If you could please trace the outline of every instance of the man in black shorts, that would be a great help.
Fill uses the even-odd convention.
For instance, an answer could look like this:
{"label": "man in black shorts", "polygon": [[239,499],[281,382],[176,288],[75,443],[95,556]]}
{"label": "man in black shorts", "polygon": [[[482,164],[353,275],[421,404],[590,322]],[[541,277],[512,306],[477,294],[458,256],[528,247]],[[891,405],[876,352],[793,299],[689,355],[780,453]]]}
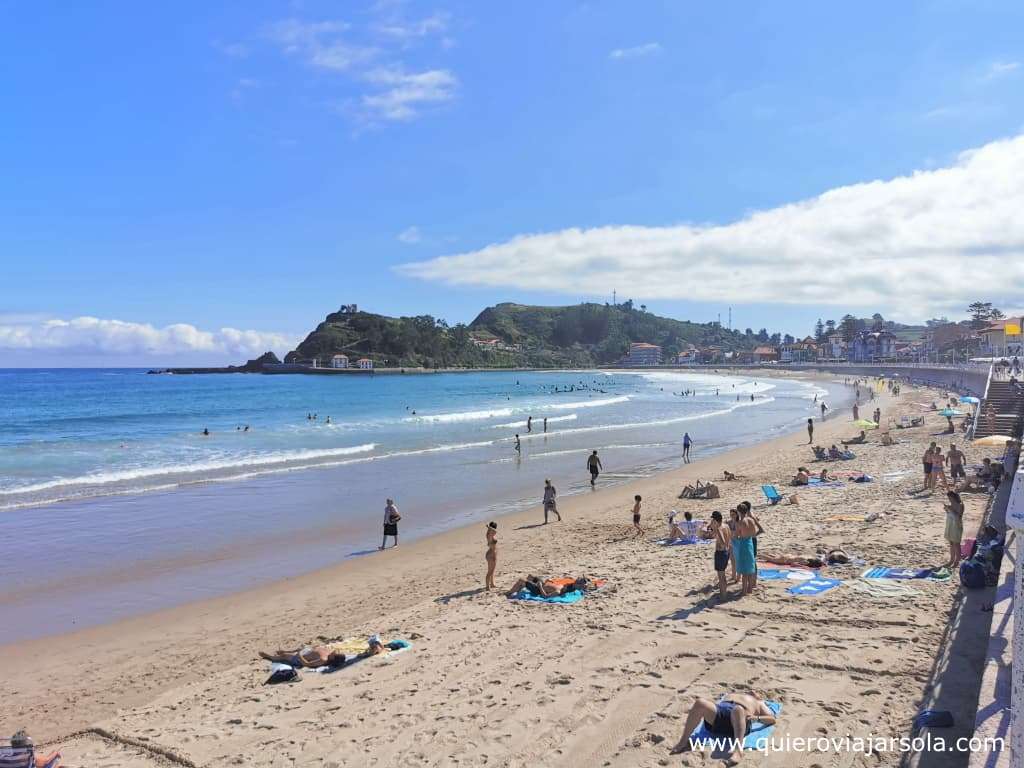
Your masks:
{"label": "man in black shorts", "polygon": [[593,450],[592,454],[588,458],[587,466],[591,476],[591,485],[594,486],[597,478],[601,470],[603,469],[600,458],[598,456],[597,450]]}
{"label": "man in black shorts", "polygon": [[704,537],[715,541],[714,562],[714,569],[717,575],[720,598],[724,600],[727,596],[727,584],[726,571],[729,561],[731,546],[731,530],[723,524],[723,518],[719,510],[711,513],[711,519],[702,533]]}

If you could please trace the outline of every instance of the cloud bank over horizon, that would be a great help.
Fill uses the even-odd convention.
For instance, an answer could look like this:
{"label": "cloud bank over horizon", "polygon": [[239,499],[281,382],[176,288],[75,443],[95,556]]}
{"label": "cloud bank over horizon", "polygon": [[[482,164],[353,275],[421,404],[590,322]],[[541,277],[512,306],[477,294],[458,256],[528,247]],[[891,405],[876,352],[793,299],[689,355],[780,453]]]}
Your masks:
{"label": "cloud bank over horizon", "polygon": [[510,288],[570,295],[618,293],[639,300],[676,299],[737,304],[771,303],[869,309],[897,319],[920,320],[942,314],[963,315],[967,303],[978,298],[1019,306],[1024,280],[1024,133],[961,153],[949,167],[914,172],[908,175],[839,187],[809,199],[750,214],[733,223],[662,226],[608,226],[522,235],[475,250],[397,266],[399,274],[455,286]]}
{"label": "cloud bank over horizon", "polygon": [[49,360],[55,355],[84,356],[96,358],[124,358],[133,360],[186,359],[217,360],[219,365],[237,364],[270,350],[281,356],[295,347],[299,340],[290,334],[236,329],[227,327],[214,331],[201,330],[190,324],[177,323],[158,328],[150,324],[83,316],[67,319],[37,316],[0,316],[0,353],[16,354],[20,357],[34,353]]}

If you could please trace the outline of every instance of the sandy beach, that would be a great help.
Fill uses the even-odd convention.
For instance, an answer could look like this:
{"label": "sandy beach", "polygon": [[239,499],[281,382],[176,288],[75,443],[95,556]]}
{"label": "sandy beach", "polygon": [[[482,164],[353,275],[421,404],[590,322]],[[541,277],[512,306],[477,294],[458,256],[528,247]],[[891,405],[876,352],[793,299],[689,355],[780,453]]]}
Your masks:
{"label": "sandy beach", "polygon": [[[931,439],[947,450],[946,419],[922,409],[940,395],[906,387],[898,400],[882,394],[861,406],[862,415],[881,407],[883,418],[926,414],[925,427],[891,431],[898,444],[885,447],[873,432],[852,461],[813,465],[805,430],[702,461],[698,444],[693,463],[679,470],[562,501],[563,522],[544,526],[539,508],[499,518],[498,592],[484,592],[484,525],[462,528],[270,586],[66,635],[2,647],[1,720],[61,750],[69,766],[633,766],[698,765],[716,759],[710,753],[669,756],[693,698],[741,690],[783,703],[775,737],[905,736],[915,713],[939,700],[957,719],[943,736],[969,735],[976,703],[970,696],[983,658],[985,623],[967,615],[957,580],[900,582],[907,591],[882,597],[854,586],[865,566],[824,569],[845,584],[816,596],[789,595],[787,581],[761,581],[752,595],[718,604],[712,589],[711,545],[661,547],[668,510],[691,511],[699,520],[749,499],[765,530],[758,549],[811,554],[820,547],[841,547],[871,565],[927,567],[945,562],[943,493],[921,493],[921,455]],[[373,633],[411,641],[410,651],[373,658],[333,674],[306,673],[298,683],[263,687],[269,669],[256,652]],[[609,580],[607,587],[572,606],[532,604],[505,599],[504,588],[526,573],[557,576],[585,574]],[[776,765],[898,765],[902,755],[791,753],[749,754],[744,761]],[[867,471],[875,482],[831,488],[784,488],[800,464],[840,472]],[[849,409],[816,423],[814,443],[826,445],[857,433]],[[698,478],[720,480],[724,468],[744,477],[721,483],[719,500],[680,500],[679,489]],[[990,496],[966,493],[965,537],[974,537]],[[768,507],[759,487],[766,482],[798,494],[799,504]],[[633,494],[643,495],[645,536],[634,538],[628,530]],[[928,766],[965,765],[963,754],[929,755]],[[968,464],[1000,450],[966,448]],[[954,660],[947,658],[954,633],[961,635]]]}

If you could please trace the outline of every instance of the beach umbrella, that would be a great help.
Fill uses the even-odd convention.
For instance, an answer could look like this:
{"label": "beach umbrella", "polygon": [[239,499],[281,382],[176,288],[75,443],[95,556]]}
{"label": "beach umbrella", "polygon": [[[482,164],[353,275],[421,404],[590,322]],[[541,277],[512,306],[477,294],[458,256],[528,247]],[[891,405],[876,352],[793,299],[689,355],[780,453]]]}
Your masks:
{"label": "beach umbrella", "polygon": [[869,420],[865,419],[861,419],[854,422],[854,425],[866,430],[869,429],[875,429],[879,426],[876,422]]}
{"label": "beach umbrella", "polygon": [[1005,446],[1006,442],[1012,439],[1011,437],[1000,435],[991,435],[974,440],[971,445],[979,446],[1000,447]]}
{"label": "beach umbrella", "polygon": [[961,416],[965,415],[963,412],[949,408],[945,408],[938,413],[944,417]]}
{"label": "beach umbrella", "polygon": [[961,403],[980,404],[980,399],[973,396],[969,396],[965,395],[960,397],[959,399]]}

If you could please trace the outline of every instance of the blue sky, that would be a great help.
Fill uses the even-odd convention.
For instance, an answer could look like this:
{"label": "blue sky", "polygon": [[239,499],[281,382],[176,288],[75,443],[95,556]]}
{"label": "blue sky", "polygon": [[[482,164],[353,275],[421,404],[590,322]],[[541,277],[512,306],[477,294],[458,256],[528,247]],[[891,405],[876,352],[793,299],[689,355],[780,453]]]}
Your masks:
{"label": "blue sky", "polygon": [[[225,359],[266,343],[286,344],[343,302],[390,314],[428,313],[463,322],[496,300],[558,304],[619,294],[670,316],[709,321],[733,305],[733,325],[805,333],[816,319],[863,308],[912,319],[950,313],[974,297],[1012,303],[1024,276],[972,288],[963,253],[998,258],[1023,246],[1017,230],[993,244],[985,234],[999,228],[1000,219],[974,222],[971,236],[946,232],[935,257],[939,285],[903,301],[899,286],[920,283],[922,264],[933,263],[914,241],[868,242],[861,272],[843,272],[861,253],[856,245],[807,251],[824,217],[833,216],[827,243],[858,236],[834,229],[873,207],[917,211],[935,196],[957,201],[960,187],[1004,187],[999,198],[1015,200],[1020,188],[998,174],[1018,162],[1024,115],[1024,4],[1014,2],[798,3],[328,3],[0,3],[0,89],[7,107],[0,125],[0,364]],[[855,185],[840,207],[823,204],[794,221],[784,206]],[[780,251],[777,273],[792,274],[792,291],[774,283],[751,239]],[[864,222],[867,232],[902,229],[902,214]],[[269,333],[226,341],[221,328]],[[736,228],[754,212],[769,212],[773,231],[761,220]],[[961,152],[985,147],[989,161],[975,163]],[[87,328],[59,325],[83,316],[100,320]],[[200,336],[166,331],[170,324],[190,325]],[[913,191],[892,180],[919,174]],[[970,210],[990,207],[983,195]]]}

